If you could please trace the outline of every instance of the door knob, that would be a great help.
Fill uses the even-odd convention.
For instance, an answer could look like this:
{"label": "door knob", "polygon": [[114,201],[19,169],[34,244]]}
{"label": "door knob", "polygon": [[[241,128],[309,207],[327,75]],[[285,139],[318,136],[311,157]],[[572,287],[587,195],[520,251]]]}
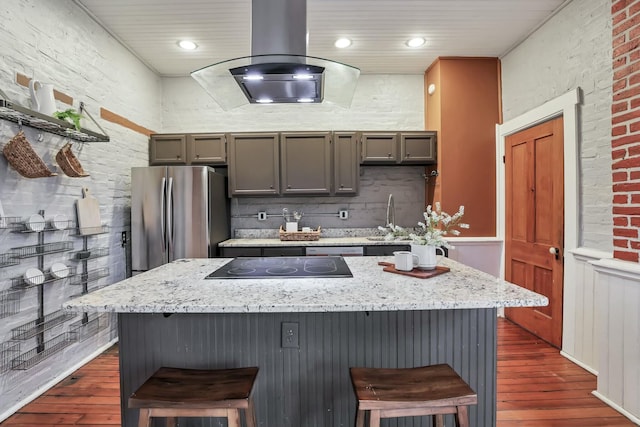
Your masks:
{"label": "door knob", "polygon": [[549,249],[549,253],[556,256],[554,257],[557,259],[559,258],[559,254],[560,252],[558,248],[554,247],[550,247]]}

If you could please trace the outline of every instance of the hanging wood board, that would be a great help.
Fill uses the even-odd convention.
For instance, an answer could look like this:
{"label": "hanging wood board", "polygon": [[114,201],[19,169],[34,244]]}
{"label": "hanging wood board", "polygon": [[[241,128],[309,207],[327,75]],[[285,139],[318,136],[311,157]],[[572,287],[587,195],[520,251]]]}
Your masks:
{"label": "hanging wood board", "polygon": [[91,195],[88,188],[83,188],[83,198],[76,200],[76,205],[79,233],[82,235],[96,234],[101,232],[101,226],[100,209],[98,200]]}

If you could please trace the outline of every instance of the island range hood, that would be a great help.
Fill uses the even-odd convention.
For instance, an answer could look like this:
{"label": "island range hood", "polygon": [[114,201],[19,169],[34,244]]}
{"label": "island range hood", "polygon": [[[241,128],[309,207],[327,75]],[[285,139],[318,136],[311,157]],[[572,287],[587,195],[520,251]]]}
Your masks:
{"label": "island range hood", "polygon": [[251,56],[232,59],[214,64],[192,72],[192,76],[216,101],[226,111],[249,103],[256,104],[300,104],[330,102],[346,108],[350,106],[360,72],[357,68],[330,60],[306,55],[307,42],[306,19],[306,0],[252,0],[251,39]]}

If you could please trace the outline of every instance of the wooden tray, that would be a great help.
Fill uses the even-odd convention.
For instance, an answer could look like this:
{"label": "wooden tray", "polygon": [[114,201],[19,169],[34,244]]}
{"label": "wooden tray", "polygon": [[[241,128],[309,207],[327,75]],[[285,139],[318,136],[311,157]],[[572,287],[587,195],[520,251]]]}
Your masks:
{"label": "wooden tray", "polygon": [[450,268],[442,266],[438,266],[433,270],[423,270],[415,268],[410,271],[401,271],[395,269],[395,264],[387,262],[378,262],[378,265],[384,266],[383,271],[388,272],[424,279],[436,276],[450,271]]}

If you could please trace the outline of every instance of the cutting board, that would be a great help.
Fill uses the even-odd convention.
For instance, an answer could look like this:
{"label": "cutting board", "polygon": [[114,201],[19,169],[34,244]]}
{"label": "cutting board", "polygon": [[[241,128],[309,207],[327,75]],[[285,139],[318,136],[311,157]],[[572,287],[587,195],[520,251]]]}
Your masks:
{"label": "cutting board", "polygon": [[88,188],[83,188],[83,198],[76,200],[76,205],[79,233],[82,235],[96,234],[101,232],[101,226],[100,209],[98,200],[91,195]]}
{"label": "cutting board", "polygon": [[436,276],[450,271],[449,267],[440,266],[436,266],[436,268],[432,270],[422,270],[415,268],[410,271],[403,271],[395,269],[395,264],[386,262],[378,262],[378,265],[384,266],[383,271],[388,272],[419,278],[428,278]]}

